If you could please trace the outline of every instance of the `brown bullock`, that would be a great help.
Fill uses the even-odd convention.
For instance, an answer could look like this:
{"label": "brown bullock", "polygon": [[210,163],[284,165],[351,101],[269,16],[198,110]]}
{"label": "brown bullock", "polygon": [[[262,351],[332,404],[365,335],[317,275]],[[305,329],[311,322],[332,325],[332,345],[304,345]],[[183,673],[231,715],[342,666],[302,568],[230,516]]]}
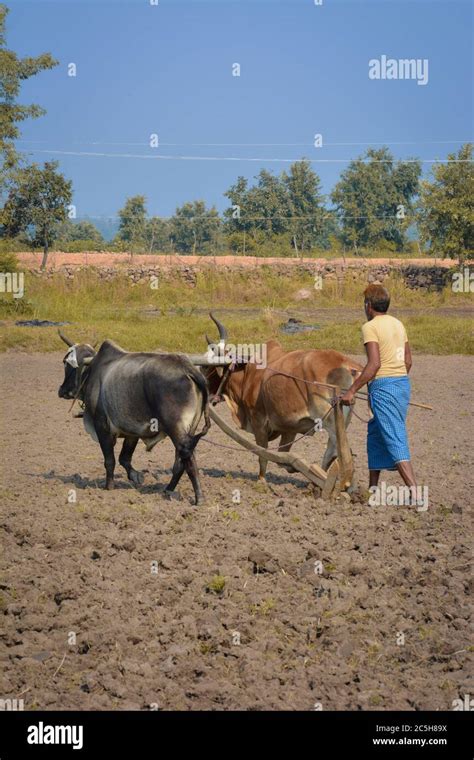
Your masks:
{"label": "brown bullock", "polygon": [[[335,417],[331,404],[333,390],[323,384],[336,385],[343,389],[349,388],[355,378],[362,370],[362,365],[335,350],[301,350],[285,351],[277,340],[269,340],[264,346],[266,353],[266,362],[259,367],[254,361],[237,363],[227,370],[211,367],[204,368],[211,394],[222,395],[231,411],[234,422],[242,429],[253,434],[258,445],[267,448],[268,442],[280,438],[279,451],[289,451],[297,435],[306,433],[311,435],[323,428],[328,434],[328,441],[322,464],[323,469],[327,470],[336,456],[336,440]],[[210,314],[219,331],[219,344],[214,344],[207,338],[210,352],[217,356],[227,349],[228,334],[225,326]],[[259,479],[265,480],[267,460],[260,458]],[[344,406],[344,414],[346,429],[350,421],[352,408]]]}

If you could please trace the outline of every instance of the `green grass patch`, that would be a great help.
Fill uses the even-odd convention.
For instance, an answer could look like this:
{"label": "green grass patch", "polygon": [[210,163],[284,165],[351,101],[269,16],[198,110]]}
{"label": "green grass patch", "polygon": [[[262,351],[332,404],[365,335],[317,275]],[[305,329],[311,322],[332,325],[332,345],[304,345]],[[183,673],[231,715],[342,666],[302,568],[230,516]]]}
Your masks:
{"label": "green grass patch", "polygon": [[[413,352],[442,355],[457,354],[474,354],[474,339],[471,319],[462,317],[439,317],[434,313],[429,315],[410,316],[403,319]],[[356,322],[334,322],[311,334],[304,334],[281,340],[282,344],[289,348],[290,342],[292,348],[318,348],[323,349],[336,348],[343,353],[352,353],[363,354],[364,350],[361,336],[361,325],[364,320]],[[337,321],[337,311],[333,317]]]}
{"label": "green grass patch", "polygon": [[224,576],[219,575],[215,575],[211,580],[206,586],[206,589],[208,592],[212,592],[219,595],[223,593],[226,585],[226,580]]}
{"label": "green grass patch", "polygon": [[[77,323],[63,328],[70,338],[77,342],[85,342],[98,345],[107,338],[114,340],[126,350],[145,351],[200,352],[206,349],[204,334],[212,331],[209,318],[200,315],[188,316],[159,316],[152,320],[135,315],[134,319],[112,320],[96,320]],[[275,336],[287,350],[302,348],[333,349],[350,354],[363,354],[361,335],[362,318],[359,322],[338,322],[338,314],[335,309],[334,320],[316,332],[295,336],[280,335],[269,327],[264,312],[251,317],[229,317],[225,320],[233,343],[260,342]],[[474,343],[471,320],[460,317],[442,317],[422,315],[403,319],[414,352],[443,355],[474,353]],[[66,349],[58,336],[56,328],[19,327],[12,324],[0,326],[0,351],[15,349],[30,352],[48,352]]]}

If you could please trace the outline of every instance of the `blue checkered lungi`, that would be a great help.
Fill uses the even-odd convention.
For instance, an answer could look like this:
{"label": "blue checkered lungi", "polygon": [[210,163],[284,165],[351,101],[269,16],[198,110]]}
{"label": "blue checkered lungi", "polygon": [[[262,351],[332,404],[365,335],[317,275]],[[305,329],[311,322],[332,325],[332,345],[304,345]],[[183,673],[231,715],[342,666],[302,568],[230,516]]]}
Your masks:
{"label": "blue checkered lungi", "polygon": [[396,463],[410,460],[410,454],[406,426],[406,419],[411,390],[409,376],[399,377],[386,377],[378,378],[369,383],[368,388],[369,396],[373,417],[368,424],[367,449],[369,470],[396,470]]}

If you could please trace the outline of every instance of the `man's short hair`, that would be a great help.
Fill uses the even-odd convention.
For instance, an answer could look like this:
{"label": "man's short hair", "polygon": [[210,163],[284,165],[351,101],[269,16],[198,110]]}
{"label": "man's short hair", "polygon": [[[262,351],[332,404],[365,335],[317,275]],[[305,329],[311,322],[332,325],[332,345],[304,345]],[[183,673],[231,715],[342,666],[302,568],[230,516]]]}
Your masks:
{"label": "man's short hair", "polygon": [[380,284],[372,283],[364,290],[364,296],[365,302],[369,304],[375,311],[383,313],[387,312],[390,304],[390,296],[387,290]]}

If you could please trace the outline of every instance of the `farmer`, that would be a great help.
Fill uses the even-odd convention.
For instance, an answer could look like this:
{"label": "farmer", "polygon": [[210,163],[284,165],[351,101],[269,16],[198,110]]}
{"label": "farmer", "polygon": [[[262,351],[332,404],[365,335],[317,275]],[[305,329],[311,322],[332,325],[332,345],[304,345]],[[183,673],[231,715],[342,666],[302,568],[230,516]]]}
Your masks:
{"label": "farmer", "polygon": [[360,375],[340,398],[343,404],[350,405],[354,403],[354,395],[368,382],[369,401],[373,416],[368,425],[367,445],[369,476],[369,487],[377,486],[382,469],[393,470],[397,469],[413,497],[415,493],[416,483],[411,461],[406,428],[406,418],[410,396],[410,383],[408,375],[412,365],[411,353],[404,325],[397,319],[387,313],[390,302],[389,292],[381,284],[370,284],[364,292],[364,307],[368,321],[362,326],[362,334],[367,356],[367,363]]}

